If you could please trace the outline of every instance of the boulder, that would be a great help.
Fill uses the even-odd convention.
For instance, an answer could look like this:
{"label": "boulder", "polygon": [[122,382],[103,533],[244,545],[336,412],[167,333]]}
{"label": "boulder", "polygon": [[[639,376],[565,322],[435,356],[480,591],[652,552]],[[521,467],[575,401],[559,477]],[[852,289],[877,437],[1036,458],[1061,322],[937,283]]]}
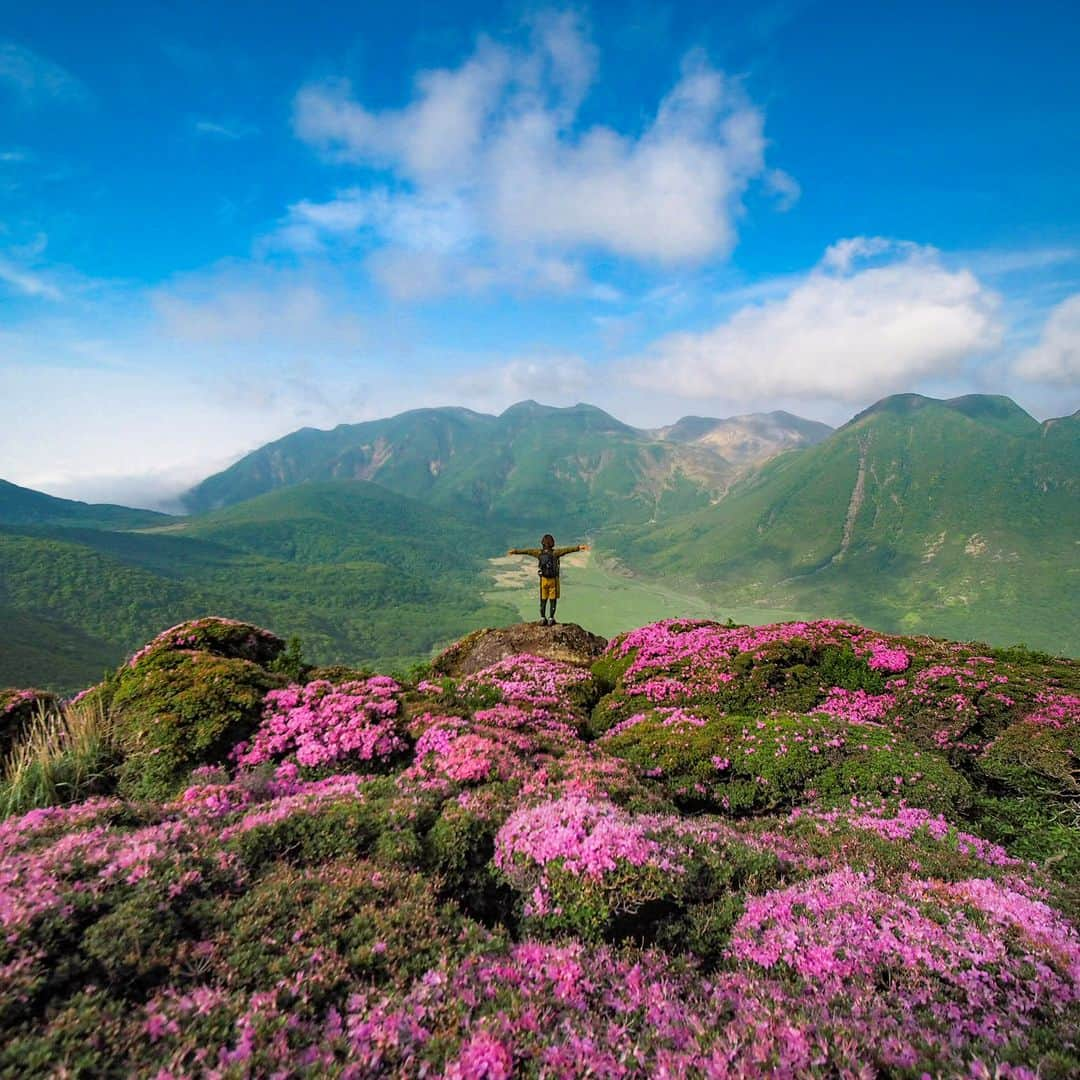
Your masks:
{"label": "boulder", "polygon": [[591,633],[574,623],[560,623],[553,626],[544,626],[537,623],[521,623],[506,627],[479,629],[449,647],[432,662],[434,674],[459,677],[475,673],[505,658],[522,653],[588,667],[600,656],[607,644],[607,639]]}

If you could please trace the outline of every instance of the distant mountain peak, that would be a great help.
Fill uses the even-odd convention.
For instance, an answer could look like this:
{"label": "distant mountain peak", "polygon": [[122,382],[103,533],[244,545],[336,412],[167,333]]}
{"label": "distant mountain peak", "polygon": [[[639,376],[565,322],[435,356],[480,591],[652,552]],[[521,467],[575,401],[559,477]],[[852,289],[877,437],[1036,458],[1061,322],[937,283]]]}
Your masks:
{"label": "distant mountain peak", "polygon": [[1010,398],[1004,395],[970,394],[948,399],[939,399],[915,393],[903,393],[884,397],[856,415],[841,430],[857,425],[873,417],[883,415],[909,416],[924,411],[948,410],[965,416],[975,422],[997,427],[1015,435],[1028,435],[1036,433],[1041,425]]}

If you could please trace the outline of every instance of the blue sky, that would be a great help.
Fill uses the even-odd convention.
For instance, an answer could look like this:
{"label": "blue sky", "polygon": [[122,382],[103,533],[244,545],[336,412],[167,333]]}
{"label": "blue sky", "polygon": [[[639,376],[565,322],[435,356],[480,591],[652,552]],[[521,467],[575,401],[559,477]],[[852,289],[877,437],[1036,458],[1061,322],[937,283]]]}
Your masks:
{"label": "blue sky", "polygon": [[1077,409],[1080,371],[1080,80],[1075,73],[1080,17],[1069,3],[790,3],[630,3],[551,8],[517,3],[5,5],[0,27],[0,392],[8,419],[0,430],[0,476],[62,495],[147,503],[160,500],[257,445],[303,425],[329,427],[424,405],[461,404],[493,412],[527,396],[559,405],[586,399],[644,427],[689,414],[728,415],[777,407],[836,423],[888,392],[1007,392],[1041,419]]}

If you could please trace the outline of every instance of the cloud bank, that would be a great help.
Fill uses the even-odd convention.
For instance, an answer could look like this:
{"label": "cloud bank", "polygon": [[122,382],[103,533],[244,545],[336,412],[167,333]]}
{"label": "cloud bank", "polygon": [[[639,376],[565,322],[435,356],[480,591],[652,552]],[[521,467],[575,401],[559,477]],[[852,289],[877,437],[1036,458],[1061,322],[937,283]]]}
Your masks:
{"label": "cloud bank", "polygon": [[870,236],[840,240],[828,249],[818,266],[782,298],[742,307],[726,321],[706,331],[673,333],[658,340],[645,356],[627,362],[627,375],[636,386],[677,393],[688,398],[721,397],[733,401],[797,395],[858,404],[933,378],[956,374],[968,360],[998,345],[1003,331],[997,320],[998,297],[967,270],[946,270],[935,250]]}

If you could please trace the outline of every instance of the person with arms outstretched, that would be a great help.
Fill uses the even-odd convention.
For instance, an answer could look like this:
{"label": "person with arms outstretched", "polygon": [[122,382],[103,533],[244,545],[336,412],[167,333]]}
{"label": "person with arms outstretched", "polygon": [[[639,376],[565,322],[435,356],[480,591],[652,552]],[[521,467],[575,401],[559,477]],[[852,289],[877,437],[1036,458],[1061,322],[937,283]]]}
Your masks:
{"label": "person with arms outstretched", "polygon": [[[540,581],[540,612],[542,625],[555,625],[556,606],[560,595],[560,571],[559,560],[564,555],[590,549],[588,544],[556,548],[552,534],[545,534],[542,539],[540,548],[518,549],[511,549],[507,555],[526,555],[537,558]],[[550,619],[547,613],[547,606],[550,601]]]}

